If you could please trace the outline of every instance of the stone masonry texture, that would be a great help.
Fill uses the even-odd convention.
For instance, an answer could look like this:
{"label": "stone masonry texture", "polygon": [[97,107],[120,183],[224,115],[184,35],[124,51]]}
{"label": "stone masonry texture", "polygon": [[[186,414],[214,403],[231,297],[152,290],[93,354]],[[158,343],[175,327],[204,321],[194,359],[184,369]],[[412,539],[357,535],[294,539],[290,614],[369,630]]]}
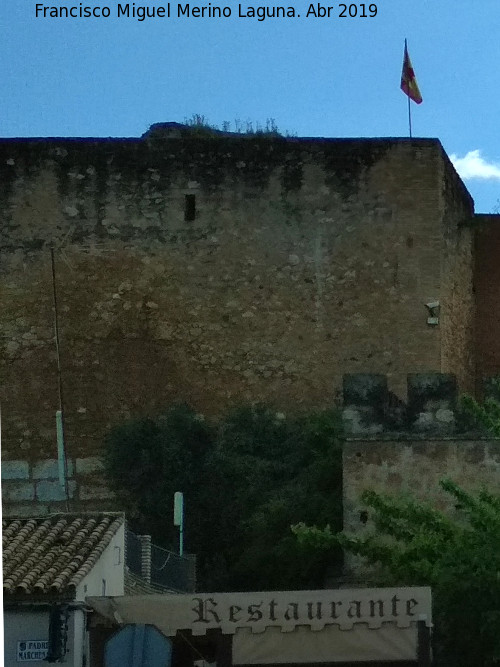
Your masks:
{"label": "stone masonry texture", "polygon": [[1,461],[3,512],[5,516],[27,516],[34,513],[38,515],[69,510],[90,511],[106,509],[116,509],[117,503],[113,493],[107,486],[104,478],[102,461],[97,456],[67,460],[68,480],[68,503],[58,477],[57,461],[50,459],[30,462],[24,461]]}
{"label": "stone masonry texture", "polygon": [[[471,493],[486,487],[491,493],[500,493],[500,441],[479,431],[457,408],[457,383],[454,375],[439,373],[408,374],[408,401],[406,406],[397,404],[402,417],[398,424],[399,431],[394,431],[394,422],[387,419],[388,402],[382,396],[387,390],[384,376],[363,374],[344,376],[344,407],[343,414],[347,436],[343,446],[343,500],[344,528],[347,532],[360,534],[372,528],[370,510],[363,505],[361,498],[364,491],[369,490],[398,497],[412,496],[452,515],[457,515],[454,500],[439,487],[442,479],[450,479]],[[361,560],[349,557],[346,561],[347,572],[364,576],[369,574]],[[498,378],[491,378],[484,384],[489,394],[497,391],[495,382]],[[375,385],[378,389],[378,394],[372,390]],[[369,428],[375,424],[377,429]]]}
{"label": "stone masonry texture", "polygon": [[477,368],[476,379],[478,393],[482,391],[483,377],[491,375],[500,375],[500,238],[500,215],[477,215],[476,219],[475,258],[475,292],[477,315],[475,347],[477,351]]}
{"label": "stone masonry texture", "polygon": [[439,481],[444,478],[449,478],[470,491],[478,490],[484,486],[493,492],[499,491],[500,453],[500,444],[499,440],[457,437],[424,439],[408,435],[404,440],[387,438],[382,439],[350,440],[344,445],[344,525],[347,530],[359,531],[361,504],[359,497],[364,489],[371,489],[385,493],[405,493],[430,502],[442,509],[449,509],[449,496],[440,490]]}
{"label": "stone masonry texture", "polygon": [[[409,496],[425,502],[453,517],[457,512],[453,499],[440,488],[439,483],[441,479],[450,479],[469,492],[476,492],[486,487],[491,493],[500,493],[500,440],[456,436],[445,438],[419,437],[411,434],[392,436],[349,440],[344,444],[343,457],[343,503],[344,531],[360,535],[371,529],[370,513],[361,501],[362,491],[369,490],[400,497]],[[362,582],[370,570],[362,560],[348,555],[346,559],[346,572]]]}
{"label": "stone masonry texture", "polygon": [[[4,460],[38,462],[55,457],[55,413],[58,403],[50,247],[54,246],[68,455],[73,459],[98,457],[105,432],[112,425],[137,415],[154,415],[174,402],[185,401],[212,417],[243,401],[265,401],[284,411],[331,406],[340,391],[343,372],[383,373],[392,391],[404,395],[406,373],[433,370],[455,373],[462,389],[472,388],[475,379],[473,271],[473,203],[437,140],[331,140],[209,135],[157,126],[141,139],[0,140],[0,265],[2,443]],[[426,302],[439,301],[439,324],[429,326]]]}

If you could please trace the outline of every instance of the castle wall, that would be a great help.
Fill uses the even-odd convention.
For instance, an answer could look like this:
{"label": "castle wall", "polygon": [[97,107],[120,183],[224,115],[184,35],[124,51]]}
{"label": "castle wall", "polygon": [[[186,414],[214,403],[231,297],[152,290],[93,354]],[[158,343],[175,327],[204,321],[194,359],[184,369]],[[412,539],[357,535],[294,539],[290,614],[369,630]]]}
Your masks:
{"label": "castle wall", "polygon": [[101,459],[97,457],[86,457],[67,460],[67,494],[59,480],[58,462],[55,458],[29,461],[25,459],[2,461],[2,508],[3,516],[29,516],[68,511],[98,511],[119,509],[118,502],[106,482]]}
{"label": "castle wall", "polygon": [[[411,496],[428,504],[452,517],[457,515],[457,508],[451,496],[443,491],[439,485],[440,480],[450,479],[467,491],[474,493],[486,488],[492,493],[500,493],[500,440],[475,436],[464,437],[459,435],[431,437],[414,433],[396,436],[355,438],[345,441],[343,448],[343,525],[346,532],[360,536],[372,530],[371,511],[361,501],[362,491],[369,490],[397,497]],[[358,557],[349,553],[345,554],[344,579],[364,583],[373,577],[374,568]]]}
{"label": "castle wall", "polygon": [[441,273],[440,306],[437,312],[441,334],[441,371],[454,374],[462,391],[473,393],[475,388],[476,353],[475,342],[476,305],[473,286],[474,282],[474,253],[473,202],[465,187],[446,156],[441,163],[443,198],[443,250],[441,256]]}
{"label": "castle wall", "polygon": [[500,375],[500,219],[500,215],[476,215],[474,223],[475,237],[475,274],[474,278],[476,309],[477,315],[475,345],[477,357],[477,368],[476,373],[478,389],[482,390],[482,378],[489,375]]}
{"label": "castle wall", "polygon": [[[347,438],[343,445],[343,527],[346,532],[360,536],[373,530],[371,511],[361,500],[363,492],[369,490],[399,498],[407,496],[419,500],[454,517],[457,511],[454,500],[442,490],[439,483],[444,479],[450,479],[464,489],[474,493],[486,487],[490,493],[500,493],[500,440],[476,431],[468,432],[466,420],[457,409],[457,379],[451,374],[423,373],[408,375],[408,403],[395,405],[387,390],[387,378],[382,375],[357,374],[345,376],[343,386],[344,406],[343,415]],[[344,579],[367,582],[374,576],[374,568],[358,557],[346,553]]]}
{"label": "castle wall", "polygon": [[353,533],[364,529],[366,518],[362,513],[366,509],[359,499],[363,491],[369,489],[384,493],[398,495],[409,494],[438,508],[450,512],[454,510],[450,497],[439,488],[439,480],[450,479],[468,491],[479,491],[484,485],[493,493],[500,493],[500,441],[489,438],[451,436],[430,438],[408,434],[404,437],[390,438],[359,438],[348,440],[344,445],[343,457],[344,491],[344,528]]}
{"label": "castle wall", "polygon": [[[352,375],[344,377],[344,407],[343,414],[347,437],[343,447],[343,515],[344,531],[360,534],[371,529],[370,510],[360,500],[364,491],[369,490],[398,497],[412,496],[452,515],[456,510],[453,499],[440,488],[439,482],[444,479],[450,479],[466,490],[473,492],[485,487],[492,493],[500,492],[500,440],[475,432],[466,432],[466,419],[457,412],[457,382],[452,374],[425,373],[408,375],[408,404],[398,404],[397,415],[387,393],[387,378],[381,375]],[[347,556],[347,571],[362,576],[368,572],[365,564],[357,558]]]}
{"label": "castle wall", "polygon": [[[285,411],[331,405],[339,390],[343,372],[369,371],[387,374],[392,390],[404,394],[406,372],[451,368],[465,379],[469,371],[468,333],[458,340],[450,335],[461,316],[456,305],[467,292],[470,260],[467,240],[457,235],[457,219],[470,204],[464,190],[444,192],[443,150],[436,140],[307,140],[164,134],[159,129],[141,140],[5,140],[0,143],[1,230],[0,303],[2,315],[1,387],[3,460],[37,461],[55,456],[55,410],[59,407],[53,331],[52,279],[49,246],[54,244],[68,456],[75,459],[98,455],[106,428],[125,418],[155,413],[175,401],[187,401],[207,415],[217,415],[240,401],[266,401]],[[425,302],[452,294],[454,299],[447,325],[428,326]],[[443,270],[445,227],[449,244],[450,269]],[[443,281],[443,272],[457,272],[456,287]]]}

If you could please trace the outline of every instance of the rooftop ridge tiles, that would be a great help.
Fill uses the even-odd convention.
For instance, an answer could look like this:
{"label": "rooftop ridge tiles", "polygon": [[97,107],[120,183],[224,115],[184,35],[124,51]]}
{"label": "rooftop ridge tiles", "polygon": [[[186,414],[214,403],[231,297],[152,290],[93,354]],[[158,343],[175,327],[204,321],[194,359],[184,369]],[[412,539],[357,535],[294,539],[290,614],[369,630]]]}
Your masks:
{"label": "rooftop ridge tiles", "polygon": [[67,528],[63,533],[62,536],[69,540],[75,535],[84,523],[84,519],[75,519]]}
{"label": "rooftop ridge tiles", "polygon": [[11,523],[7,527],[5,519],[2,523],[3,524],[2,529],[2,539],[3,545],[11,535],[16,533],[17,529],[17,525],[21,526],[21,521],[17,520]]}
{"label": "rooftop ridge tiles", "polygon": [[37,561],[32,557],[26,560],[22,568],[19,568],[16,572],[18,576],[17,578],[27,583],[31,580],[36,580],[38,573],[35,574],[31,566],[35,566],[35,569],[38,570]]}
{"label": "rooftop ridge tiles", "polygon": [[[59,556],[53,563],[51,570],[51,577],[45,576],[47,577],[42,576],[39,580],[45,589],[50,589],[54,588],[54,582],[61,577],[66,570],[74,571],[76,568],[72,560],[72,556],[71,552],[62,551]],[[55,587],[59,590],[59,585]]]}
{"label": "rooftop ridge tiles", "polygon": [[116,519],[108,528],[98,544],[86,561],[75,574],[69,583],[76,586],[90,571],[95,563],[108,545],[121,524],[121,520]]}
{"label": "rooftop ridge tiles", "polygon": [[[55,554],[54,552],[58,545],[53,545],[50,540],[45,539],[39,546],[35,547],[31,554],[32,558],[36,558],[38,564],[36,569],[44,568],[53,561]],[[22,577],[29,567],[26,558],[26,554],[29,553],[29,548],[25,548],[22,550],[17,552],[15,557],[9,559],[9,554],[4,555],[4,560],[8,565],[10,570],[17,569],[18,577]],[[49,548],[47,552],[47,547]]]}
{"label": "rooftop ridge tiles", "polygon": [[52,579],[57,573],[57,569],[56,569],[53,564],[52,566],[48,568],[45,572],[38,580],[37,584],[38,584],[45,589],[49,584],[49,583]]}
{"label": "rooftop ridge tiles", "polygon": [[74,572],[78,570],[78,565],[75,561],[71,561],[60,573],[57,577],[56,576],[50,585],[50,590],[60,591],[67,585],[70,583],[71,576]]}
{"label": "rooftop ridge tiles", "polygon": [[29,520],[25,524],[20,527],[15,537],[5,550],[8,555],[10,551],[16,551],[19,545],[25,543],[25,538],[29,535],[32,530],[36,528],[36,522]]}
{"label": "rooftop ridge tiles", "polygon": [[4,554],[4,592],[9,593],[30,594],[57,593],[62,594],[72,592],[81,580],[92,568],[124,521],[124,513],[114,512],[96,512],[81,514],[68,514],[62,513],[36,518],[3,520],[5,550]]}
{"label": "rooftop ridge tiles", "polygon": [[13,523],[17,523],[22,525],[29,521],[53,521],[61,517],[71,518],[72,519],[81,518],[85,519],[91,517],[124,517],[124,513],[119,511],[97,511],[73,512],[66,512],[58,511],[47,514],[43,514],[27,517],[21,516],[3,517],[2,522],[4,528]]}
{"label": "rooftop ridge tiles", "polygon": [[[22,544],[21,552],[29,551],[32,547],[35,548],[36,542],[38,537],[42,535],[42,539],[46,535],[48,531],[48,527],[43,524],[33,530],[31,534],[27,540]],[[6,552],[9,557],[9,551],[7,548]],[[13,548],[16,549],[17,545]]]}

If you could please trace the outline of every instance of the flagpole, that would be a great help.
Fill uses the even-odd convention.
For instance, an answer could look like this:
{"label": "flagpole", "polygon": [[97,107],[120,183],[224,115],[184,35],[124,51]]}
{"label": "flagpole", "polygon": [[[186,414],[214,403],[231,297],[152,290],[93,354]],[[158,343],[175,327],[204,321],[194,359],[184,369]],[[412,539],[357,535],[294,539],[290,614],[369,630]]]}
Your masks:
{"label": "flagpole", "polygon": [[[409,137],[412,138],[412,131],[411,114],[411,110],[410,97],[411,96],[407,95],[408,101],[408,112],[409,132]],[[405,60],[407,57],[407,52],[408,54],[407,45],[407,40],[405,37]]]}
{"label": "flagpole", "polygon": [[409,131],[409,137],[412,138],[412,130],[411,115],[411,111],[410,98],[408,95],[408,111]]}

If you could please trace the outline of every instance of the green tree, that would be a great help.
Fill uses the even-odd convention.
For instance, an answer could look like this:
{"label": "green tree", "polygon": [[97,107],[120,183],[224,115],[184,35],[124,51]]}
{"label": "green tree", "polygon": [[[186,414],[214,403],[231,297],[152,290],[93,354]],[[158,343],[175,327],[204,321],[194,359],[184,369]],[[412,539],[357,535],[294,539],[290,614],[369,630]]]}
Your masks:
{"label": "green tree", "polygon": [[494,381],[491,388],[495,391],[496,396],[491,396],[485,399],[484,403],[480,403],[471,396],[467,395],[461,397],[461,404],[463,419],[465,419],[468,426],[477,427],[485,429],[495,436],[500,438],[500,402],[497,397],[500,397],[500,385],[498,381]]}
{"label": "green tree", "polygon": [[[263,405],[236,407],[216,425],[210,425],[186,405],[172,408],[159,418],[133,421],[114,428],[106,438],[105,459],[108,478],[118,494],[135,530],[150,533],[158,544],[171,548],[176,548],[177,534],[172,524],[172,497],[176,490],[184,491],[186,504],[186,550],[197,555],[199,588],[203,590],[249,590],[321,586],[333,560],[330,556],[299,545],[290,532],[290,525],[302,520],[324,526],[334,518],[336,529],[341,527],[341,472],[340,421],[336,412],[330,411],[288,418]],[[342,552],[338,548],[333,561],[338,564]]]}
{"label": "green tree", "polygon": [[201,550],[208,536],[206,504],[209,500],[207,472],[207,464],[215,443],[215,431],[202,417],[185,404],[172,407],[156,419],[148,418],[133,420],[113,428],[106,436],[104,451],[104,463],[110,485],[117,494],[134,530],[151,534],[154,542],[169,549],[178,550],[178,529],[173,526],[173,498],[175,491],[183,491],[187,510],[185,518],[185,540],[191,552],[196,553]]}
{"label": "green tree", "polygon": [[[342,513],[341,424],[336,410],[312,413],[288,419],[265,406],[242,406],[231,412],[220,424],[218,441],[214,456],[214,468],[220,506],[219,514],[224,524],[220,538],[227,565],[227,577],[221,584],[227,589],[250,590],[321,586],[333,560],[296,542],[290,532],[290,525],[299,521],[309,521],[324,526],[333,518],[340,529]],[[333,565],[340,565],[341,553],[338,549]]]}
{"label": "green tree", "polygon": [[484,491],[470,495],[450,480],[440,482],[442,487],[450,496],[456,509],[453,514],[446,514],[414,499],[391,497],[368,491],[361,498],[370,509],[374,528],[361,536],[337,533],[331,529],[308,528],[303,525],[295,526],[294,531],[302,543],[322,551],[339,545],[379,566],[379,579],[386,585],[428,585],[432,586],[435,630],[437,664],[449,667],[490,667],[500,663],[500,497]]}

